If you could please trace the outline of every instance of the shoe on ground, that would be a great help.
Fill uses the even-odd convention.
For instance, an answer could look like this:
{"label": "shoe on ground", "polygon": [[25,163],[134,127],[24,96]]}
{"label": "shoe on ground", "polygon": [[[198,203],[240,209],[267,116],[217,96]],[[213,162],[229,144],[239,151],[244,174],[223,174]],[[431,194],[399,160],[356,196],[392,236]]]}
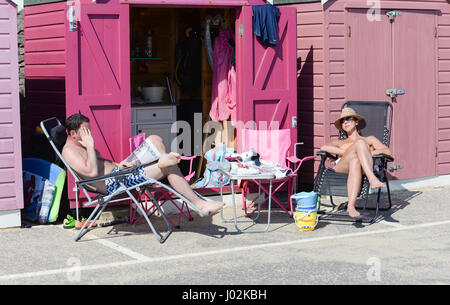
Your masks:
{"label": "shoe on ground", "polygon": [[66,229],[71,229],[75,227],[76,225],[76,221],[71,215],[67,215],[63,222],[63,228]]}
{"label": "shoe on ground", "polygon": [[[81,221],[76,220],[75,228],[79,230],[80,229],[83,227],[87,220],[87,218],[82,217]],[[95,222],[94,222],[91,227],[97,227],[97,223]],[[90,222],[85,226],[89,228]]]}

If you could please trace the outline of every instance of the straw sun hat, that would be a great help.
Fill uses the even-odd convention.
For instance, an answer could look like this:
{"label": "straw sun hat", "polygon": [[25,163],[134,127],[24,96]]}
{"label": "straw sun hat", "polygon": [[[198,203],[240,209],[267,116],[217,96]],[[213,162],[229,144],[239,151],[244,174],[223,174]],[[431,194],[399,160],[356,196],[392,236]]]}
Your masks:
{"label": "straw sun hat", "polygon": [[338,130],[342,129],[342,125],[339,120],[350,117],[354,117],[359,121],[364,120],[364,117],[360,115],[357,114],[354,109],[347,107],[343,109],[340,116],[334,123],[335,126]]}

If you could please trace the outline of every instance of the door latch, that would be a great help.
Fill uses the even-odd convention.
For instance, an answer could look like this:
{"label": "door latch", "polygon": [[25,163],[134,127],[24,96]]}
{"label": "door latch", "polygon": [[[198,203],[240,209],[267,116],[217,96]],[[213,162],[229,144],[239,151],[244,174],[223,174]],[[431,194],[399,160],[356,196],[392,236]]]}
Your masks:
{"label": "door latch", "polygon": [[389,11],[385,14],[389,17],[389,19],[392,23],[395,19],[395,17],[400,16],[401,16],[401,12],[399,11],[392,10],[394,11]]}
{"label": "door latch", "polygon": [[399,95],[401,95],[405,94],[405,89],[401,88],[396,88],[398,89],[387,89],[386,91],[386,95],[390,97],[391,98],[395,98]]}

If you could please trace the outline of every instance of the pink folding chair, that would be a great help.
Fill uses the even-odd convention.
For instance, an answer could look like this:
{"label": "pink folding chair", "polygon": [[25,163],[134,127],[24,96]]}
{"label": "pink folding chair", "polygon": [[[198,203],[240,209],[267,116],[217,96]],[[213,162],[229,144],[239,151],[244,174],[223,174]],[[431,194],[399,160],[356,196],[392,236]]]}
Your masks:
{"label": "pink folding chair", "polygon": [[[179,228],[181,223],[182,217],[184,217],[190,221],[194,219],[193,218],[186,202],[182,201],[181,206],[180,203],[173,199],[173,195],[170,191],[158,186],[152,186],[152,189],[144,189],[139,192],[137,200],[140,202],[142,207],[149,217],[152,215],[158,210],[156,206],[157,203],[161,208],[165,203],[170,202],[179,210],[178,222],[176,225],[168,216],[167,219],[174,227]],[[144,132],[131,138],[130,139],[130,150],[133,151],[147,138]],[[195,171],[192,171],[193,160],[197,157],[195,156],[181,156],[182,160],[190,161],[190,165],[189,174],[184,178],[189,182],[195,174]],[[136,214],[137,208],[130,204],[130,223],[136,224],[145,217],[142,215],[136,219]]]}
{"label": "pink folding chair", "polygon": [[[291,170],[291,173],[284,177],[274,179],[273,183],[272,200],[278,204],[290,217],[294,213],[291,200],[288,199],[289,204],[289,208],[273,195],[278,191],[287,189],[289,199],[293,193],[298,175],[298,171],[304,161],[310,160],[314,160],[314,156],[308,156],[301,159],[296,156],[296,152],[297,146],[304,143],[295,143],[294,156],[288,156],[288,151],[291,145],[291,138],[290,129],[259,130],[251,129],[241,129],[242,149],[243,152],[253,149],[259,153],[261,159],[267,162],[271,162],[278,163],[282,168]],[[263,180],[260,184],[258,180],[255,179],[251,180],[247,180],[242,184],[243,208],[247,216],[247,208],[254,204],[259,198],[259,196],[246,205],[247,196],[253,188],[259,185],[262,191],[261,194],[266,193],[267,197],[261,204],[262,206],[269,198],[269,191],[266,183]],[[253,210],[250,214],[252,214],[257,210]]]}

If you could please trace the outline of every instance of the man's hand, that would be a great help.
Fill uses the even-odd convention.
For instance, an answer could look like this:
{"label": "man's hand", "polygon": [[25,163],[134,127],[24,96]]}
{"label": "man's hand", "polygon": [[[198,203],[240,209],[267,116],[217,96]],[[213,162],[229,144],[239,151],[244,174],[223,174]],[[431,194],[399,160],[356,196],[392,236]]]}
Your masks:
{"label": "man's hand", "polygon": [[80,127],[80,131],[81,141],[78,142],[84,147],[87,148],[93,148],[94,146],[94,140],[91,134],[90,130],[84,127]]}
{"label": "man's hand", "polygon": [[123,161],[118,164],[119,168],[126,167],[133,167],[134,165],[134,164],[130,162]]}

